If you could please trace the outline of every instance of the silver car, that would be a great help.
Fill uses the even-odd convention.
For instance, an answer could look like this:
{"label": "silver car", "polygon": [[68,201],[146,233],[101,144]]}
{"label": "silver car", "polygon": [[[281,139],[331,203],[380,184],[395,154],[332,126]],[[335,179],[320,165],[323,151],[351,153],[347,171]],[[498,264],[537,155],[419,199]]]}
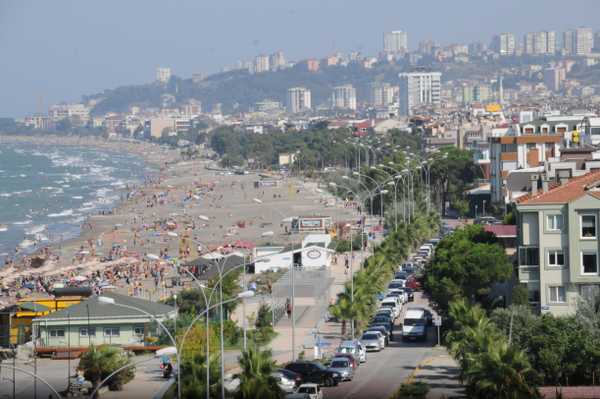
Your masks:
{"label": "silver car", "polygon": [[362,336],[360,340],[361,342],[365,347],[367,351],[381,351],[382,347],[380,343],[380,339],[379,335],[374,333],[375,332],[365,332]]}
{"label": "silver car", "polygon": [[334,357],[331,362],[328,368],[339,373],[342,377],[342,381],[351,381],[354,375],[354,371],[348,359],[344,357]]}

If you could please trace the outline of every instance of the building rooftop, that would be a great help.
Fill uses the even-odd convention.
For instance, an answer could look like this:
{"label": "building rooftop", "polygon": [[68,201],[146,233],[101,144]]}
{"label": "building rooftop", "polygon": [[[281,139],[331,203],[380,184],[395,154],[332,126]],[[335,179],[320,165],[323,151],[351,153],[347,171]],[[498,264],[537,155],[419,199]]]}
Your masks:
{"label": "building rooftop", "polygon": [[600,191],[592,191],[597,183],[600,183],[600,171],[588,173],[584,175],[570,179],[567,183],[558,186],[545,192],[542,192],[535,195],[529,194],[521,197],[516,201],[521,205],[552,204],[566,204],[583,196],[584,194],[589,193],[595,197],[600,199]]}
{"label": "building rooftop", "polygon": [[102,303],[98,300],[99,296],[93,296],[86,300],[61,310],[36,319],[37,320],[55,320],[78,319],[84,319],[90,317],[96,318],[101,317],[133,317],[146,316],[144,312],[152,314],[154,316],[165,316],[170,313],[176,311],[173,307],[139,298],[119,294],[112,292],[106,292],[101,295],[115,300],[116,303],[141,309],[144,313],[137,310],[127,308],[114,304]]}

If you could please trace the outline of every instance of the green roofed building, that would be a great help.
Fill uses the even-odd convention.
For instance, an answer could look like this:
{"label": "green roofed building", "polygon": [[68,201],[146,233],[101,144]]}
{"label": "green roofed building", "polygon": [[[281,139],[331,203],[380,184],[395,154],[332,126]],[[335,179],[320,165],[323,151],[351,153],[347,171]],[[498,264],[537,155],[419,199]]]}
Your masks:
{"label": "green roofed building", "polygon": [[160,332],[160,327],[156,324],[155,319],[162,321],[176,317],[176,311],[173,307],[139,298],[122,295],[110,292],[106,292],[101,295],[113,299],[115,304],[101,302],[98,296],[93,296],[84,301],[65,309],[34,319],[32,323],[34,335],[38,337],[37,344],[39,348],[66,348],[87,347],[92,344],[97,345],[105,344],[121,346],[130,346],[144,345],[147,337],[156,337]]}

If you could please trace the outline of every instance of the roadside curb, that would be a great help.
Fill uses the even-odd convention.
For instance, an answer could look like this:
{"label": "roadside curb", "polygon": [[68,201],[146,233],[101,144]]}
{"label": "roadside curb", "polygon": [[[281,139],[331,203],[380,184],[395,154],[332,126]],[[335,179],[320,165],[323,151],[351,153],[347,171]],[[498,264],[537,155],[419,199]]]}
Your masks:
{"label": "roadside curb", "polygon": [[173,377],[163,384],[159,390],[153,397],[153,399],[162,399],[171,386],[175,383],[175,378]]}

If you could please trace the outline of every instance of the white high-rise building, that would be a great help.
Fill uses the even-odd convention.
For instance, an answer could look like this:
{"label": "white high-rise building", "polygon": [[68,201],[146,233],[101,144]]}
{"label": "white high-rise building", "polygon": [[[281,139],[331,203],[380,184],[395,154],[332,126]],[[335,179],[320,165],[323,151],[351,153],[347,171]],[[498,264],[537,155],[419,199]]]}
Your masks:
{"label": "white high-rise building", "polygon": [[502,56],[511,56],[515,54],[516,48],[516,39],[514,33],[502,33],[495,37],[493,41],[493,46],[494,50]]}
{"label": "white high-rise building", "polygon": [[357,107],[356,90],[351,84],[334,87],[331,100],[332,102],[332,108],[347,109],[356,110]]}
{"label": "white high-rise building", "polygon": [[370,100],[371,104],[377,107],[393,105],[398,99],[398,86],[393,86],[388,83],[374,83],[371,87],[371,96]]}
{"label": "white high-rise building", "polygon": [[269,56],[269,65],[271,70],[277,70],[285,67],[286,63],[284,55],[282,51],[279,51],[274,53]]}
{"label": "white high-rise building", "polygon": [[573,48],[576,55],[584,56],[590,54],[594,46],[594,37],[592,28],[580,27],[575,30],[575,42]]}
{"label": "white high-rise building", "polygon": [[411,72],[409,73],[402,73],[399,75],[400,79],[399,98],[399,114],[406,116],[411,115],[414,107],[425,105],[440,105],[441,101],[441,72]]}
{"label": "white high-rise building", "polygon": [[551,55],[555,54],[556,50],[556,33],[553,31],[542,31],[538,32],[531,32],[526,34],[524,40],[524,50],[525,54],[532,55]]}
{"label": "white high-rise building", "polygon": [[384,52],[389,54],[393,54],[404,53],[408,51],[408,37],[406,32],[402,31],[393,31],[389,32],[384,32]]}
{"label": "white high-rise building", "polygon": [[288,112],[293,113],[297,113],[305,111],[311,109],[311,92],[309,89],[302,87],[296,87],[288,89],[288,95],[287,102]]}
{"label": "white high-rise building", "polygon": [[563,33],[563,51],[568,55],[573,55],[575,50],[575,40],[576,34],[574,30],[568,30]]}
{"label": "white high-rise building", "polygon": [[158,67],[156,70],[156,81],[160,83],[164,84],[168,83],[171,77],[171,69],[167,67]]}
{"label": "white high-rise building", "polygon": [[254,73],[259,73],[268,72],[270,69],[270,61],[269,56],[265,55],[260,55],[255,58],[254,67]]}

